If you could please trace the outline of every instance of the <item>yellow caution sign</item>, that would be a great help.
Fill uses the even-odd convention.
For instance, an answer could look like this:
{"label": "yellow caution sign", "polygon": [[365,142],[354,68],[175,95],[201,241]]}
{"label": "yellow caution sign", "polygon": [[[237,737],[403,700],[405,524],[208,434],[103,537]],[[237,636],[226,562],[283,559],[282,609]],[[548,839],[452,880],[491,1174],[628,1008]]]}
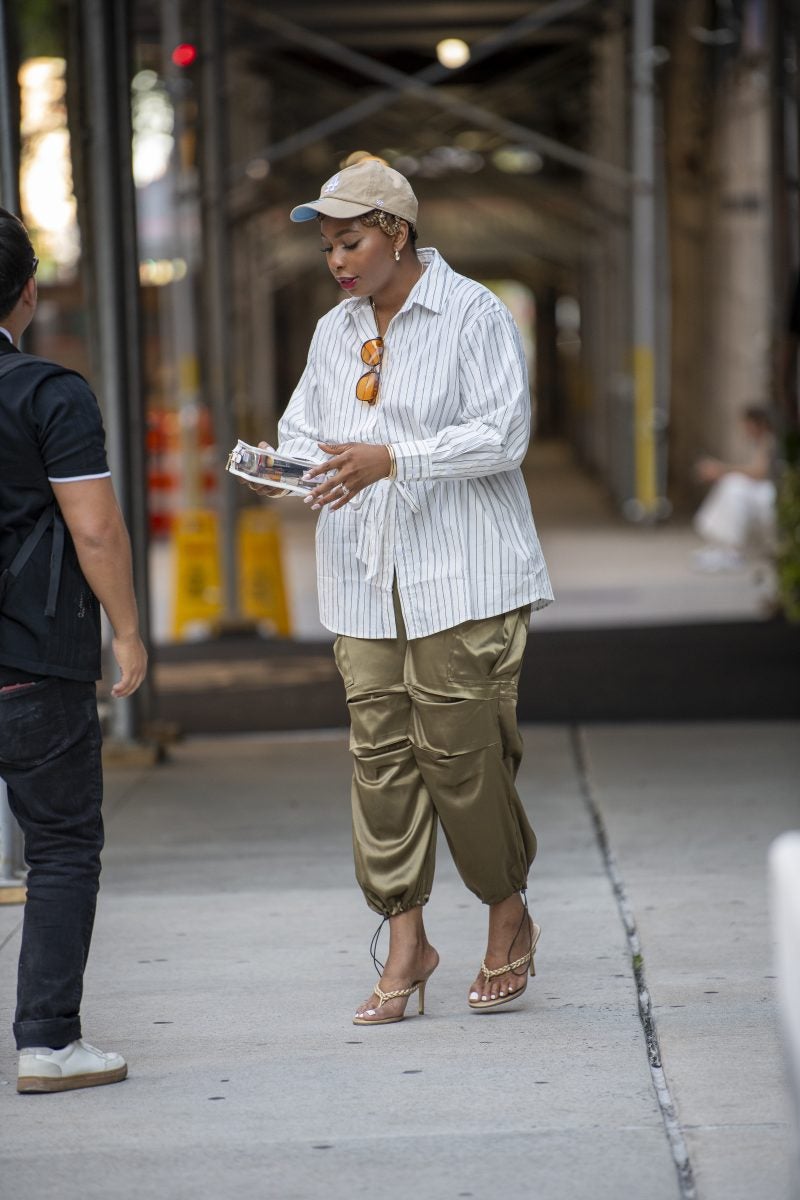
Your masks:
{"label": "yellow caution sign", "polygon": [[217,516],[213,511],[190,510],[176,515],[173,528],[173,635],[180,640],[192,626],[215,626],[222,612],[222,597],[218,525]]}
{"label": "yellow caution sign", "polygon": [[277,514],[264,508],[246,508],[240,512],[238,526],[238,587],[240,607],[243,616],[259,622],[268,622],[277,634],[289,637],[291,630],[281,553],[280,524]]}

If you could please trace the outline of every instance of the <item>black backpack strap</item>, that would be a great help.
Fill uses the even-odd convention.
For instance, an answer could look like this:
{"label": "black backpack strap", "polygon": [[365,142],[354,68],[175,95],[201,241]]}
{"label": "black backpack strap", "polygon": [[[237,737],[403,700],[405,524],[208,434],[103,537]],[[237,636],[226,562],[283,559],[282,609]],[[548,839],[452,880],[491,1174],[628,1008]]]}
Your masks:
{"label": "black backpack strap", "polygon": [[64,546],[64,522],[59,509],[55,504],[53,510],[53,530],[50,561],[50,571],[45,616],[50,617],[55,616],[56,606],[62,566]]}
{"label": "black backpack strap", "polygon": [[17,577],[28,561],[44,533],[53,520],[55,505],[50,505],[42,512],[33,529],[24,540],[11,563],[4,573],[9,575],[13,581]]}
{"label": "black backpack strap", "polygon": [[0,575],[0,606],[8,588],[17,578],[29,560],[49,526],[53,523],[53,538],[50,559],[50,574],[45,614],[50,617],[54,616],[62,566],[64,542],[64,526],[63,519],[56,505],[51,503],[40,515],[34,527],[22,543],[10,565]]}

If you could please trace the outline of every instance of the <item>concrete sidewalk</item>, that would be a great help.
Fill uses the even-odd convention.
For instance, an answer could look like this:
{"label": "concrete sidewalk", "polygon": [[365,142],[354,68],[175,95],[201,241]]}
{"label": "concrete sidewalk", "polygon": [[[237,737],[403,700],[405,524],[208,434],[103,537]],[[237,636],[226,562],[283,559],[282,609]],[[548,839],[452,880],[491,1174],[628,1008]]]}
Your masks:
{"label": "concrete sidewalk", "polygon": [[[104,883],[84,1005],[86,1040],[128,1056],[132,1074],[123,1085],[53,1096],[17,1096],[11,1034],[0,1043],[0,1195],[39,1200],[224,1200],[235,1195],[286,1200],[425,1200],[510,1195],[549,1200],[676,1200],[696,1193],[700,1200],[793,1200],[791,1122],[775,1025],[765,869],[766,846],[783,829],[799,826],[800,724],[528,727],[520,785],[541,842],[531,881],[531,906],[543,929],[537,969],[523,1002],[492,1014],[471,1014],[464,998],[483,951],[484,913],[458,881],[444,845],[428,916],[429,932],[443,959],[428,988],[426,1016],[376,1030],[351,1026],[349,1016],[374,982],[366,947],[376,924],[351,880],[347,735],[205,739],[180,744],[161,767],[109,772]],[[592,815],[604,824],[618,884],[636,921],[669,1094],[656,1095],[640,1014],[628,941]],[[21,910],[0,908],[0,1006],[10,1024]]]}

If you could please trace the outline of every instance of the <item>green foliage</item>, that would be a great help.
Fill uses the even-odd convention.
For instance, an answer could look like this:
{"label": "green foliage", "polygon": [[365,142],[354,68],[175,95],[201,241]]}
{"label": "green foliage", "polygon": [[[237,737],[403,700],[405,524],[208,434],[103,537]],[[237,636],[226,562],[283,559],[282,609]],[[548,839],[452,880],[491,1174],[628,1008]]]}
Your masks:
{"label": "green foliage", "polygon": [[785,465],[779,484],[777,506],[778,531],[777,575],[780,600],[785,615],[791,622],[800,622],[800,434],[795,432],[788,437],[786,446]]}

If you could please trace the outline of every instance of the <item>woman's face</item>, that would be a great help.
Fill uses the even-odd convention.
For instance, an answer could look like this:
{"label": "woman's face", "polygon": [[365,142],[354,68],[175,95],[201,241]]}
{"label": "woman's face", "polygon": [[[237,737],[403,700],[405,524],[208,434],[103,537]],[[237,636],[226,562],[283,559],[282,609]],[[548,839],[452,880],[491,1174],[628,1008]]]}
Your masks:
{"label": "woman's face", "polygon": [[378,227],[368,227],[361,224],[358,218],[342,219],[323,217],[320,223],[323,252],[326,256],[330,271],[347,295],[362,296],[373,295],[380,292],[391,280],[396,267],[393,241]]}

